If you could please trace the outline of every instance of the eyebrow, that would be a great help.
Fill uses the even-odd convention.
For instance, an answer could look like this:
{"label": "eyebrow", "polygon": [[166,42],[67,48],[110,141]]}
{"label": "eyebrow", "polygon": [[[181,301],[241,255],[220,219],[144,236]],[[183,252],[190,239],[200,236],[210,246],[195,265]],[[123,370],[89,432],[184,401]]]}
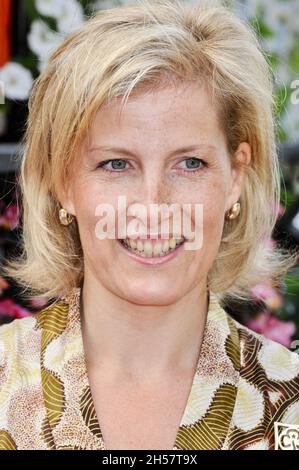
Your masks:
{"label": "eyebrow", "polygon": [[[100,145],[96,145],[89,148],[87,152],[91,152],[96,150],[100,150],[104,152],[114,152],[129,156],[133,156],[137,155],[133,152],[125,148],[120,147],[106,146]],[[192,145],[179,148],[172,152],[171,152],[169,156],[174,156],[180,153],[192,151],[197,150],[212,150],[216,151],[217,147],[211,144],[195,144],[197,145]]]}

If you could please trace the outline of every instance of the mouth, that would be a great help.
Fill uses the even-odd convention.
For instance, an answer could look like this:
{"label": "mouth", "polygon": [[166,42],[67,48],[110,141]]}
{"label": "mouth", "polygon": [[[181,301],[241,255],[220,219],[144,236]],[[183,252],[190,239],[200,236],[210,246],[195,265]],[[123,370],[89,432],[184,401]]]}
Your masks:
{"label": "mouth", "polygon": [[162,258],[179,249],[185,242],[185,237],[180,238],[160,239],[155,240],[145,239],[132,239],[128,238],[124,239],[118,239],[118,241],[125,249],[134,254],[143,258]]}

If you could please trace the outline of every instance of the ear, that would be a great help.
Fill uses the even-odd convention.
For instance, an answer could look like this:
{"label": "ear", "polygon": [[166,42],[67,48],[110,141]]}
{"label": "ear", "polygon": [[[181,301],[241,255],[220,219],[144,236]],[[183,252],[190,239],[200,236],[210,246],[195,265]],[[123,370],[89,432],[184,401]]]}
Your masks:
{"label": "ear", "polygon": [[65,208],[68,213],[73,215],[76,216],[74,201],[72,188],[69,184],[68,187],[62,189],[61,193],[59,196],[59,201],[61,205],[61,208]]}
{"label": "ear", "polygon": [[241,195],[244,182],[244,178],[246,167],[250,165],[251,159],[251,149],[250,145],[246,142],[241,142],[238,147],[234,154],[232,170],[232,184],[228,199],[228,207],[225,209],[228,210],[232,207],[232,205],[238,201]]}

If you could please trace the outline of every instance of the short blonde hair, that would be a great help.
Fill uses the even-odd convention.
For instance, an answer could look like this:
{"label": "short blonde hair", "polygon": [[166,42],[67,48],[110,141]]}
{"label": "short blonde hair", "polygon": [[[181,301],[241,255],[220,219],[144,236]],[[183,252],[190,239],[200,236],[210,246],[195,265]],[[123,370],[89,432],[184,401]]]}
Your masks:
{"label": "short blonde hair", "polygon": [[71,288],[80,285],[83,279],[83,253],[76,219],[68,228],[61,225],[58,216],[60,206],[58,197],[69,175],[69,169],[79,147],[89,131],[91,123],[102,104],[116,97],[122,97],[123,105],[131,93],[161,86],[171,78],[202,81],[207,85],[219,109],[219,118],[226,136],[230,158],[234,165],[234,152],[242,141],[249,142],[252,152],[251,164],[246,170],[244,187],[240,198],[241,214],[236,220],[225,221],[222,239],[217,256],[208,275],[209,288],[223,300],[235,299],[246,300],[251,297],[250,288],[270,277],[278,283],[298,259],[298,253],[292,253],[278,247],[272,248],[268,244],[278,215],[274,209],[280,202],[280,170],[275,139],[275,101],[273,91],[273,73],[252,29],[224,6],[203,4],[195,7],[178,0],[164,1],[144,1],[95,13],[76,31],[69,35],[52,54],[46,68],[35,81],[29,100],[29,116],[23,140],[25,150],[22,160],[19,178],[23,207],[22,254],[8,261],[3,273],[14,278],[33,294],[49,299],[59,297]]}

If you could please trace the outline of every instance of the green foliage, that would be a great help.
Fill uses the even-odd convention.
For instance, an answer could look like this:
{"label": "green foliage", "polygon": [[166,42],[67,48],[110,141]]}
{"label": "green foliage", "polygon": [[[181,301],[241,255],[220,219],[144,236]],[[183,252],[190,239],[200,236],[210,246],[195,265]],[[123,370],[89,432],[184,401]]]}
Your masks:
{"label": "green foliage", "polygon": [[289,64],[295,73],[299,74],[299,35],[296,35],[295,39],[289,58]]}

